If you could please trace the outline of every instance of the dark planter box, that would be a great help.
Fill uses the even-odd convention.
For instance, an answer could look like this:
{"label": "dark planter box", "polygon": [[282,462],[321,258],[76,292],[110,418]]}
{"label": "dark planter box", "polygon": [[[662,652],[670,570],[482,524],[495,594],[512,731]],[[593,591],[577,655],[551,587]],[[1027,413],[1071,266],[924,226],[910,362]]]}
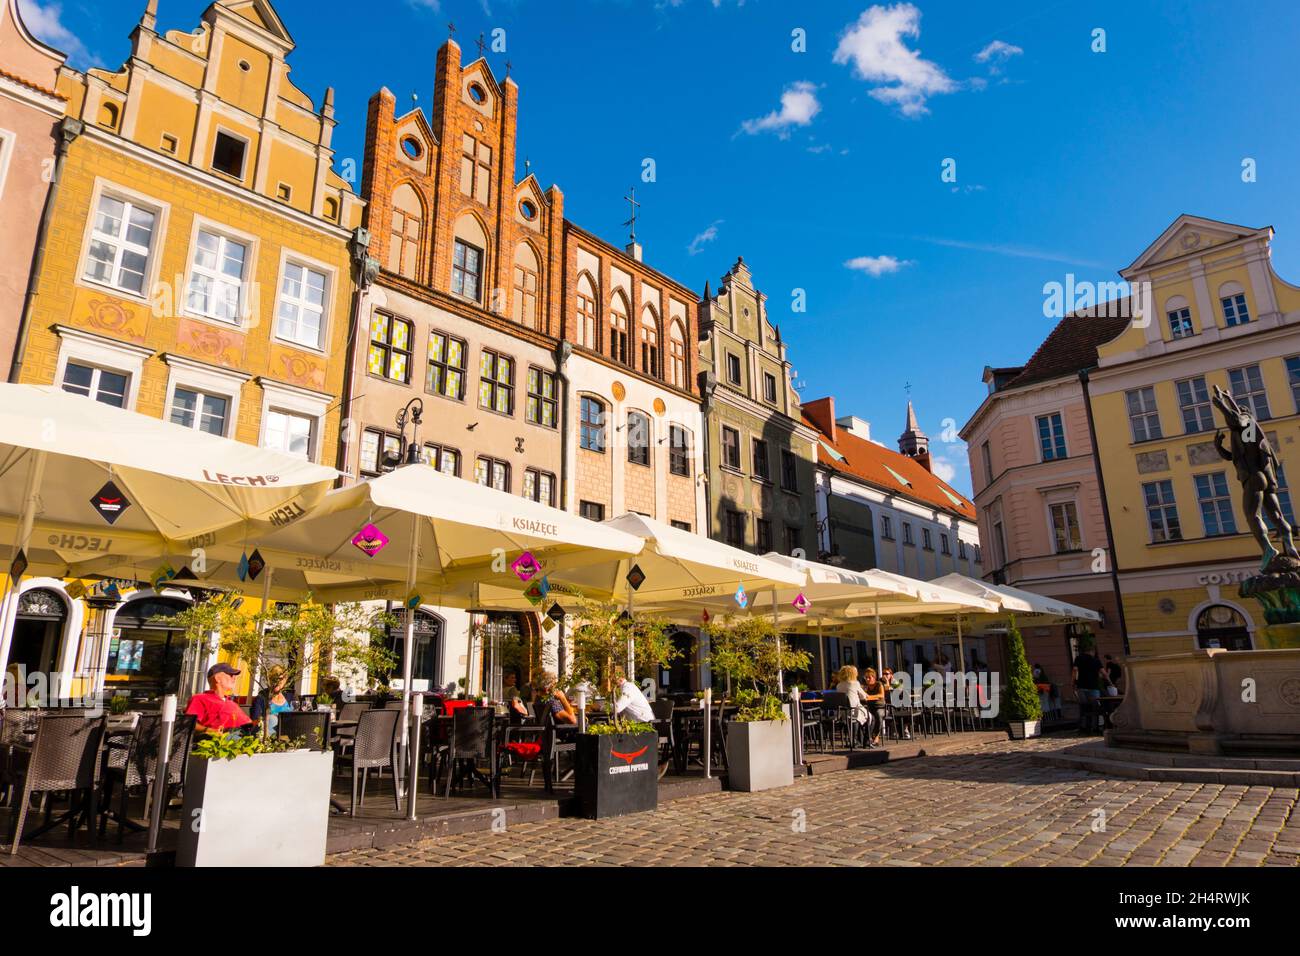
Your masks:
{"label": "dark planter box", "polygon": [[575,793],[580,815],[591,820],[656,809],[658,776],[658,734],[651,732],[635,734],[578,734],[576,741]]}

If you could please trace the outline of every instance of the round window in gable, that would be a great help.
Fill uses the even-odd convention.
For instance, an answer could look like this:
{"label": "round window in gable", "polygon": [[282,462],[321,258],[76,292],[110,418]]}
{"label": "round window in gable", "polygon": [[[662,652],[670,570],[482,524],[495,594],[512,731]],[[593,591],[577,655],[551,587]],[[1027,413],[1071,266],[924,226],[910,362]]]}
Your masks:
{"label": "round window in gable", "polygon": [[538,210],[536,206],[531,200],[526,199],[521,201],[519,206],[520,212],[525,220],[532,221],[536,219],[538,214]]}
{"label": "round window in gable", "polygon": [[484,88],[479,83],[471,83],[468,88],[468,92],[471,99],[477,104],[482,104],[486,102],[487,98],[487,94]]}
{"label": "round window in gable", "polygon": [[402,138],[400,145],[403,152],[410,160],[419,160],[423,154],[423,146],[415,137],[407,136]]}

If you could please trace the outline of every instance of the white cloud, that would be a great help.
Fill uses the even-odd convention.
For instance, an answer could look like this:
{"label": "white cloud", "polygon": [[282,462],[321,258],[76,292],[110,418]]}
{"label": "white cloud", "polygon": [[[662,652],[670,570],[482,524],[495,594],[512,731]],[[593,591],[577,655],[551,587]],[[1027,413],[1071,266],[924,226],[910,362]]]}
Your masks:
{"label": "white cloud", "polygon": [[913,260],[900,260],[893,256],[885,255],[878,256],[863,256],[850,259],[844,263],[845,267],[857,271],[861,271],[875,277],[890,273],[895,273],[907,266],[915,264]]}
{"label": "white cloud", "polygon": [[973,59],[977,62],[989,65],[989,73],[996,76],[1001,72],[1001,68],[1011,57],[1023,54],[1023,49],[1019,47],[1000,40],[994,40],[974,55]]}
{"label": "white cloud", "polygon": [[921,10],[909,3],[900,3],[887,7],[876,5],[863,12],[856,23],[847,28],[840,38],[832,60],[838,64],[852,63],[857,77],[875,85],[868,93],[880,102],[897,106],[905,116],[919,116],[928,113],[926,101],[929,96],[956,91],[960,87],[938,64],[922,58],[919,51],[907,48],[905,38],[919,39]]}
{"label": "white cloud", "polygon": [[816,96],[816,85],[807,81],[799,81],[783,90],[779,111],[774,111],[763,117],[744,121],[741,128],[745,133],[752,135],[762,132],[774,131],[783,137],[788,136],[788,129],[793,126],[808,126],[822,108]]}
{"label": "white cloud", "polygon": [[42,3],[38,0],[19,0],[20,12],[24,23],[37,38],[67,54],[70,60],[83,65],[99,65],[100,61],[90,53],[84,44],[62,21],[63,11],[61,3],[54,0]]}
{"label": "white cloud", "polygon": [[440,0],[407,0],[408,5],[416,8],[429,10],[436,13],[440,11]]}
{"label": "white cloud", "polygon": [[688,254],[692,256],[696,255],[703,251],[703,246],[714,241],[718,238],[718,226],[722,224],[723,220],[718,220],[714,222],[702,232],[696,235],[687,248]]}
{"label": "white cloud", "polygon": [[951,486],[957,473],[955,465],[946,458],[942,456],[932,455],[931,460],[932,473]]}

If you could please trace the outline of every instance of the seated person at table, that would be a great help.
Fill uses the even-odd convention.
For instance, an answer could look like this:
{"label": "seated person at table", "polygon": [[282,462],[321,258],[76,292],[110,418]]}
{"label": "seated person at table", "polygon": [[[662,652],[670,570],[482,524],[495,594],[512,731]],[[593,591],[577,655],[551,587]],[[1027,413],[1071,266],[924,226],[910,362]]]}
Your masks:
{"label": "seated person at table", "polygon": [[542,674],[541,683],[543,698],[549,698],[551,713],[556,724],[577,724],[578,720],[576,711],[566,695],[556,686],[557,678],[551,673]]}
{"label": "seated person at table", "polygon": [[836,692],[848,695],[851,717],[861,726],[867,722],[868,714],[865,705],[865,694],[858,680],[858,669],[852,665],[845,665],[834,675],[838,680],[835,688]]}
{"label": "seated person at table", "polygon": [[508,714],[511,718],[526,719],[532,716],[518,686],[518,669],[509,669],[504,672],[503,679],[502,700],[506,705]]}
{"label": "seated person at table", "polygon": [[196,728],[197,732],[222,734],[254,723],[230,697],[235,687],[235,678],[242,672],[229,664],[222,662],[212,666],[207,670],[208,691],[192,696],[185,712],[196,717]]}
{"label": "seated person at table", "polygon": [[868,666],[865,672],[864,693],[865,704],[870,718],[872,738],[868,746],[872,747],[880,745],[880,738],[883,722],[881,714],[885,699],[885,684],[878,680],[875,669]]}
{"label": "seated person at table", "polygon": [[256,721],[266,720],[269,734],[276,735],[278,727],[278,716],[281,712],[292,710],[295,702],[292,690],[287,689],[288,675],[286,669],[278,664],[270,668],[267,673],[267,686],[253,700],[250,709],[251,718]]}
{"label": "seated person at table", "polygon": [[346,702],[344,694],[341,688],[341,682],[339,678],[332,675],[322,678],[321,684],[321,694],[327,695],[331,700],[335,706],[341,707]]}
{"label": "seated person at table", "polygon": [[612,689],[617,695],[615,701],[615,714],[625,714],[629,719],[649,723],[655,720],[653,710],[643,692],[632,681],[628,680],[623,670],[615,670],[612,683]]}

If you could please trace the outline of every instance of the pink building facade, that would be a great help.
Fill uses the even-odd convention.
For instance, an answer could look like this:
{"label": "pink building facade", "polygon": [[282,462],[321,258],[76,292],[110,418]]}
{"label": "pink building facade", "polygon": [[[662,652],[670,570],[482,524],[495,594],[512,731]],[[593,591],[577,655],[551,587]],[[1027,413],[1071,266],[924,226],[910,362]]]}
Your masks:
{"label": "pink building facade", "polygon": [[[988,395],[960,432],[967,443],[980,538],[984,545],[984,579],[1019,587],[1102,612],[1103,624],[1091,626],[1099,654],[1124,658],[1122,623],[1115,596],[1111,548],[1094,454],[1086,400],[1079,372],[1096,366],[1096,345],[1111,338],[1124,319],[1066,316],[1025,366],[984,369]],[[1041,664],[1066,705],[1072,704],[1071,663],[1077,648],[1077,629],[1072,625],[1039,627],[1027,624],[1022,631],[1030,664]]]}
{"label": "pink building facade", "polygon": [[64,114],[64,100],[54,92],[57,76],[66,56],[35,39],[22,21],[17,0],[0,0],[0,236],[4,237],[5,256],[0,256],[0,345],[4,374],[8,376],[24,309],[34,250],[51,181],[54,177],[57,128]]}

